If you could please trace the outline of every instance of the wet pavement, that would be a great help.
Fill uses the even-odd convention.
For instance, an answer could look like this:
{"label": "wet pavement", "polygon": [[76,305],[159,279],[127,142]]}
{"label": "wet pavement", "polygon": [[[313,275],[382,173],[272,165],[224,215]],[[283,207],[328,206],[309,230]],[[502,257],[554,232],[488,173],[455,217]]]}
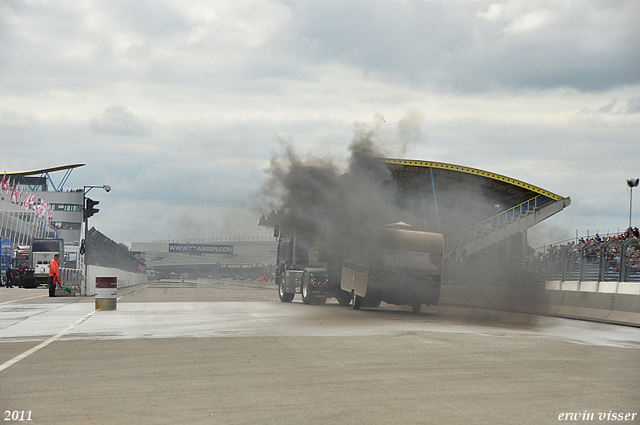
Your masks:
{"label": "wet pavement", "polygon": [[93,298],[47,298],[46,290],[0,289],[0,408],[3,412],[30,411],[33,423],[390,423],[556,423],[561,412],[640,412],[640,329],[548,317],[441,306],[424,308],[417,316],[409,308],[383,304],[380,308],[356,310],[330,302],[322,306],[303,306],[298,295],[293,303],[280,303],[274,284],[254,281],[162,281],[118,290],[117,311],[95,311]]}

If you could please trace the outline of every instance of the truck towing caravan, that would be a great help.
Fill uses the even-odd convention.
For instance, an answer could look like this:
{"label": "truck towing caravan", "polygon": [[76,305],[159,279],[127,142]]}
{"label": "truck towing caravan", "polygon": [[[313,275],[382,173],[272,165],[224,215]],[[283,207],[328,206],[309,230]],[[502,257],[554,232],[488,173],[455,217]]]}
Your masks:
{"label": "truck towing caravan", "polygon": [[398,223],[373,229],[367,243],[359,246],[341,247],[337,244],[325,241],[309,244],[299,236],[301,232],[296,229],[290,208],[285,207],[260,219],[259,225],[274,228],[274,235],[278,240],[275,281],[278,286],[279,297],[282,302],[291,302],[297,293],[301,293],[303,304],[324,304],[328,298],[336,298],[340,305],[351,305],[353,309],[379,306],[381,302],[397,305],[411,305],[413,312],[419,312],[423,304],[436,305],[439,300],[444,242],[442,234],[410,230],[409,225]]}

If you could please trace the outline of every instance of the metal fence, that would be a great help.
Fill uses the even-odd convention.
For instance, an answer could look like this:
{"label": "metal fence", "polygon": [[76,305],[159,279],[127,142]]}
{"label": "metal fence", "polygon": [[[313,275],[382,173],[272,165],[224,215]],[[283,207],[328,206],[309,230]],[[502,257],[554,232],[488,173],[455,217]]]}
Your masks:
{"label": "metal fence", "polygon": [[94,228],[91,228],[87,233],[85,241],[85,263],[89,265],[113,268],[130,272],[145,273],[146,269],[143,261],[131,254],[128,249],[105,236]]}
{"label": "metal fence", "polygon": [[604,243],[570,244],[550,247],[545,251],[520,258],[510,257],[483,258],[482,260],[466,260],[455,259],[444,263],[444,283],[470,283],[541,286],[548,281],[611,282],[640,282],[640,241],[632,238],[625,240],[610,240]]}
{"label": "metal fence", "polygon": [[612,240],[602,243],[592,242],[582,245],[572,243],[565,246],[551,248],[543,257],[543,275],[546,280],[606,282],[640,282],[640,241],[634,238],[624,240]]}
{"label": "metal fence", "polygon": [[67,287],[68,286],[81,286],[82,281],[83,277],[83,270],[78,269],[60,268],[60,280],[63,286]]}

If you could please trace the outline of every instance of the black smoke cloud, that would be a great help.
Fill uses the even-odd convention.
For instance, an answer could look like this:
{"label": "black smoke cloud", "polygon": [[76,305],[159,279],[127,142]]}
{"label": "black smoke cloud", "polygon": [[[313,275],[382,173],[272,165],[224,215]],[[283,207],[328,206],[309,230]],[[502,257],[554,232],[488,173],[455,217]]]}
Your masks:
{"label": "black smoke cloud", "polygon": [[363,129],[357,131],[349,147],[350,156],[346,168],[342,170],[333,160],[314,156],[301,158],[290,141],[280,140],[284,152],[282,156],[272,158],[270,166],[266,171],[268,178],[261,191],[263,199],[263,213],[274,208],[278,209],[285,205],[291,209],[293,221],[300,237],[309,244],[324,242],[338,243],[344,247],[367,246],[371,241],[372,233],[375,228],[388,223],[397,215],[382,197],[382,188],[392,177],[388,168],[380,158],[385,156],[383,150],[374,143],[376,131]]}

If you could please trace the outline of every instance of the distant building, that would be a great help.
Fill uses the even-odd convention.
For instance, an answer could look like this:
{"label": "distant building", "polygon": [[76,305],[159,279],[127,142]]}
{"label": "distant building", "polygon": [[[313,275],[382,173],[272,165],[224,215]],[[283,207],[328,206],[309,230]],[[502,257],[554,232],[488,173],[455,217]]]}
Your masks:
{"label": "distant building", "polygon": [[156,243],[132,242],[130,250],[144,260],[147,266],[147,270],[155,272],[155,278],[176,278],[183,277],[192,279],[201,278],[225,278],[254,279],[271,274],[275,269],[274,261],[278,243],[272,238],[239,238],[235,240],[200,242],[190,243],[184,240],[180,243],[160,242]]}
{"label": "distant building", "polygon": [[49,205],[52,211],[52,216],[50,222],[51,226],[56,230],[58,237],[64,239],[65,244],[71,245],[80,242],[83,222],[83,189],[77,189],[77,190],[65,192],[41,192],[40,195]]}
{"label": "distant building", "polygon": [[[63,191],[63,186],[71,170],[84,164],[73,165],[26,171],[10,171],[0,172],[4,187],[0,191],[0,236],[10,239],[13,247],[25,245],[30,245],[33,238],[61,238],[65,241],[65,245],[79,245],[81,238],[83,219],[83,212],[84,190],[80,189],[68,191]],[[56,171],[66,171],[65,176],[57,187],[51,180],[49,173]]]}

